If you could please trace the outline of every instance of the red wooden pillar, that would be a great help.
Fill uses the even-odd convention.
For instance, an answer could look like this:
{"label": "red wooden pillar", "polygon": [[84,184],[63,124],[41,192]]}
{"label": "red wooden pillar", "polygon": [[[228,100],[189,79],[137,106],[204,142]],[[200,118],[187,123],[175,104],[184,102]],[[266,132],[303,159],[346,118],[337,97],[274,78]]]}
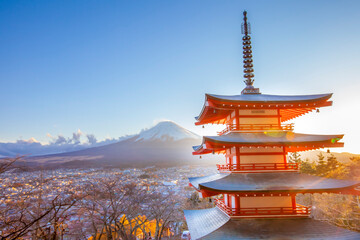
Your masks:
{"label": "red wooden pillar", "polygon": [[287,163],[286,154],[287,154],[285,150],[285,146],[282,146],[283,152],[283,156],[285,167]]}
{"label": "red wooden pillar", "polygon": [[296,208],[296,195],[294,194],[291,195],[292,205],[293,211],[297,211],[295,210]]}
{"label": "red wooden pillar", "polygon": [[240,170],[240,149],[239,147],[235,147],[236,162],[236,170]]}
{"label": "red wooden pillar", "polygon": [[235,214],[238,215],[239,215],[240,209],[240,197],[237,195],[235,195]]}
{"label": "red wooden pillar", "polygon": [[227,149],[225,155],[226,160],[226,164],[230,164],[231,163],[230,160],[231,162],[230,157],[229,149]]}
{"label": "red wooden pillar", "polygon": [[240,123],[239,115],[239,111],[237,108],[235,111],[236,128],[236,130],[239,130],[240,129],[240,125],[239,127]]}
{"label": "red wooden pillar", "polygon": [[278,123],[278,128],[281,129],[281,120],[280,117],[281,119],[280,113],[280,109],[277,109]]}
{"label": "red wooden pillar", "polygon": [[229,194],[227,194],[227,202],[228,202],[227,206],[230,211],[230,215],[233,215],[231,214],[232,212],[232,202],[231,195]]}

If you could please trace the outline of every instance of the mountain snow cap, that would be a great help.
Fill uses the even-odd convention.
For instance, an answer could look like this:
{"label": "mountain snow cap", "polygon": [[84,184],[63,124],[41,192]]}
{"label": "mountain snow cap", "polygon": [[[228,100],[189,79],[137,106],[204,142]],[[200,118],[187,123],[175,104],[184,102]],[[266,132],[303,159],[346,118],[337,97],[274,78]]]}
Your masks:
{"label": "mountain snow cap", "polygon": [[172,140],[176,141],[184,139],[200,139],[200,136],[180,126],[174,122],[172,121],[162,121],[157,124],[153,127],[152,128],[141,131],[135,141],[162,140],[160,141]]}

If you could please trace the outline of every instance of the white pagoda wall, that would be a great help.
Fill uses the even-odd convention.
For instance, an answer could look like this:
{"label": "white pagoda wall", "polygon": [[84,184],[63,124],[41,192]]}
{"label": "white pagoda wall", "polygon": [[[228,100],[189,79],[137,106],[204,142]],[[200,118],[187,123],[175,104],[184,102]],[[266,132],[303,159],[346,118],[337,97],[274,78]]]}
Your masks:
{"label": "white pagoda wall", "polygon": [[273,196],[269,197],[240,197],[240,208],[252,208],[271,207],[292,207],[292,201],[291,196]]}
{"label": "white pagoda wall", "polygon": [[283,147],[258,147],[260,148],[254,147],[240,147],[240,153],[282,153],[283,151]]}
{"label": "white pagoda wall", "polygon": [[[232,111],[232,113],[227,116],[226,121],[227,124],[236,124],[236,115],[235,111],[238,111],[239,117],[239,121],[240,125],[245,124],[271,124],[275,125],[279,124],[279,118],[278,111],[274,109],[266,110],[259,110],[253,109],[255,110],[236,110]],[[264,116],[263,118],[259,116]],[[253,117],[250,116],[255,116]]]}
{"label": "white pagoda wall", "polygon": [[[258,147],[260,148],[254,147],[240,147],[239,150],[240,164],[263,163],[284,163],[284,156],[283,147]],[[236,159],[237,159],[235,146],[230,149],[227,149],[226,154],[226,162],[229,164],[236,164]],[[253,155],[257,153],[259,154],[257,155]],[[253,154],[251,155],[245,155],[247,154]],[[286,160],[286,156],[285,154],[285,158]],[[268,153],[270,154],[265,154]]]}
{"label": "white pagoda wall", "polygon": [[241,118],[240,121],[240,125],[246,124],[244,125],[253,124],[267,124],[278,125],[278,118]]}
{"label": "white pagoda wall", "polygon": [[264,115],[278,115],[278,113],[276,109],[270,109],[268,110],[239,110],[239,115],[255,115],[259,116]]}
{"label": "white pagoda wall", "polygon": [[240,156],[240,162],[241,164],[258,163],[284,163],[284,156],[282,155],[247,155],[243,156]]}

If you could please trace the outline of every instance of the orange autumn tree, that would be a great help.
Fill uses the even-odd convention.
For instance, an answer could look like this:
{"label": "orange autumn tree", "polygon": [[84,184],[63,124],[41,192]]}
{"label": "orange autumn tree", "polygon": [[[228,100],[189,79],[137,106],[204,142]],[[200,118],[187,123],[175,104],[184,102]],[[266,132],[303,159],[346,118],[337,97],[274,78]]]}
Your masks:
{"label": "orange autumn tree", "polygon": [[[149,221],[145,215],[140,215],[133,219],[129,220],[124,214],[120,220],[119,225],[123,226],[123,231],[127,232],[127,235],[137,239],[144,239],[149,237],[153,237],[158,234],[156,234],[157,228],[162,227],[162,221],[158,222],[154,219]],[[105,230],[95,235],[87,239],[89,240],[97,240],[120,239],[124,239],[117,229],[117,226],[113,225],[113,230],[109,236],[108,232]],[[167,236],[171,234],[170,230],[167,228],[163,228],[163,234]],[[156,236],[155,239],[159,239]]]}

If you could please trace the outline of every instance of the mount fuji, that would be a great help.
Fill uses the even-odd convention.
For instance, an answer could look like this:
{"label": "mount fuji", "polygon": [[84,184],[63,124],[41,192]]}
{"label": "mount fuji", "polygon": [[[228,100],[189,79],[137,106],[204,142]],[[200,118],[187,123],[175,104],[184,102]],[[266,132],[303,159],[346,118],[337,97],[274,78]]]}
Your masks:
{"label": "mount fuji", "polygon": [[186,129],[171,121],[162,121],[164,122],[159,122],[158,124],[151,128],[146,130],[141,131],[136,137],[135,141],[153,141],[157,140],[164,141],[177,141],[185,139],[191,139],[200,140],[201,138],[200,136]]}
{"label": "mount fuji", "polygon": [[103,146],[90,148],[78,151],[65,153],[34,157],[27,159],[33,163],[46,166],[61,167],[102,167],[106,166],[117,167],[128,167],[163,166],[191,165],[206,164],[213,164],[214,157],[206,157],[200,160],[198,157],[192,155],[192,146],[201,144],[201,137],[171,121],[163,121],[151,128],[141,131],[139,134],[131,136],[119,142]]}

